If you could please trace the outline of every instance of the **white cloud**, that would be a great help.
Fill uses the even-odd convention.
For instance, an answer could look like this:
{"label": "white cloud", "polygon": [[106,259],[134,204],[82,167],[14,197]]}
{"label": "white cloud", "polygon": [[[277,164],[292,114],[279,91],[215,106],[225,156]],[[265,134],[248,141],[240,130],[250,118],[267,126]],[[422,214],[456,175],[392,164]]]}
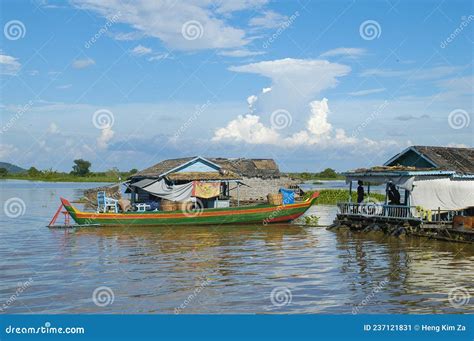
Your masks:
{"label": "white cloud", "polygon": [[[328,105],[328,101],[325,97],[322,101],[313,101],[309,103],[310,111],[310,115],[305,128],[285,137],[277,128],[265,126],[260,120],[260,116],[249,114],[244,116],[240,115],[235,119],[228,123],[226,127],[217,129],[212,140],[215,142],[223,141],[232,142],[241,142],[258,145],[263,144],[285,147],[319,146],[324,148],[331,147],[338,147],[357,144],[361,141],[354,137],[349,137],[343,129],[334,129],[328,120],[329,109]],[[377,144],[377,142],[367,139],[363,139],[365,143]]]}
{"label": "white cloud", "polygon": [[72,86],[72,84],[65,84],[63,85],[58,86],[55,88],[59,89],[63,89],[62,90],[71,88]]}
{"label": "white cloud", "polygon": [[72,64],[73,68],[77,69],[81,69],[86,68],[95,64],[95,62],[94,60],[90,58],[85,58],[87,59],[82,59],[74,60]]}
{"label": "white cloud", "polygon": [[[332,125],[329,119],[330,112],[327,98],[313,100],[323,91],[337,85],[339,77],[347,75],[351,70],[348,66],[323,60],[286,59],[230,67],[230,71],[260,74],[271,79],[271,87],[263,88],[259,96],[253,95],[248,97],[247,101],[249,105],[250,113],[246,115],[241,115],[227,123],[224,127],[216,129],[212,141],[217,142],[242,143],[294,148],[298,147],[315,146],[321,148],[338,148],[348,146],[354,147],[360,143],[380,147],[384,145],[392,145],[394,141],[383,141],[377,142],[370,139],[347,135],[344,129]],[[292,122],[283,127],[278,125],[272,117],[275,112],[284,113],[288,116],[286,122]],[[300,127],[292,126],[296,122],[303,123]],[[265,122],[269,116],[270,122]],[[307,117],[301,121],[300,117]]]}
{"label": "white cloud", "polygon": [[361,48],[351,48],[341,47],[339,48],[333,49],[325,52],[320,55],[320,57],[326,57],[345,56],[354,58],[356,57],[360,57],[366,55],[367,51],[365,49]]}
{"label": "white cloud", "polygon": [[287,58],[278,60],[266,61],[238,66],[232,66],[228,69],[235,72],[258,74],[270,78],[272,81],[273,92],[279,92],[278,90],[283,89],[292,93],[296,93],[302,96],[314,95],[325,89],[334,87],[337,83],[337,78],[348,74],[351,70],[349,66],[344,65],[323,60],[298,59]]}
{"label": "white cloud", "polygon": [[11,75],[13,76],[17,74],[21,67],[21,65],[16,58],[8,55],[0,54],[0,74],[5,75]]}
{"label": "white cloud", "polygon": [[383,92],[387,89],[383,88],[375,88],[373,89],[369,89],[352,92],[349,93],[350,96],[363,96],[367,95],[372,94]]}
{"label": "white cloud", "polygon": [[15,146],[8,144],[0,144],[0,159],[3,161],[9,156],[17,152],[17,148]]}
{"label": "white cloud", "polygon": [[136,56],[141,56],[152,53],[152,49],[144,46],[142,45],[138,45],[132,50],[131,51],[132,54]]}
{"label": "white cloud", "polygon": [[97,139],[97,145],[99,149],[107,149],[108,145],[108,144],[113,137],[115,133],[111,128],[112,127],[107,127],[103,129],[101,129],[101,133],[99,137]]}
{"label": "white cloud", "polygon": [[219,52],[218,54],[222,56],[233,57],[244,57],[260,55],[265,54],[265,52],[261,51],[251,51],[244,49],[238,49],[236,50],[227,50]]}
{"label": "white cloud", "polygon": [[[236,11],[251,9],[263,5],[267,1],[211,1],[205,0],[164,2],[166,1],[144,0],[127,3],[117,0],[73,0],[73,4],[79,8],[94,11],[105,17],[115,15],[120,12],[117,21],[129,25],[136,31],[142,32],[147,36],[158,38],[164,42],[168,47],[181,50],[193,50],[219,48],[235,48],[244,46],[250,41],[245,38],[245,31],[239,28],[234,27],[226,21],[226,16]],[[184,25],[190,21],[199,23],[193,27],[200,31],[197,39],[186,40],[182,32]],[[219,17],[216,13],[225,14]]]}
{"label": "white cloud", "polygon": [[254,104],[258,101],[258,97],[256,95],[252,95],[247,98],[247,102],[249,107],[250,112],[253,112],[254,110]]}
{"label": "white cloud", "polygon": [[55,134],[59,133],[59,128],[56,123],[52,122],[51,121],[50,127],[49,125],[48,132],[51,134]]}
{"label": "white cloud", "polygon": [[152,56],[148,58],[148,61],[155,61],[165,59],[172,59],[171,55],[168,53],[157,53]]}
{"label": "white cloud", "polygon": [[281,26],[284,22],[288,20],[288,17],[275,12],[270,10],[263,12],[263,16],[251,18],[249,22],[249,26],[254,26],[266,28],[276,28]]}
{"label": "white cloud", "polygon": [[217,129],[213,138],[211,139],[214,141],[223,141],[244,142],[252,144],[267,144],[276,145],[280,143],[280,137],[278,132],[271,128],[265,126],[260,121],[260,117],[255,115],[248,114],[244,116],[240,115],[236,118],[237,119],[230,121],[226,127]]}
{"label": "white cloud", "polygon": [[330,133],[332,126],[328,123],[327,118],[329,112],[328,101],[325,97],[322,101],[314,101],[310,103],[312,115],[308,122],[308,131],[315,135],[321,136]]}
{"label": "white cloud", "polygon": [[217,9],[217,13],[225,14],[249,9],[257,9],[261,7],[269,2],[269,0],[231,0],[233,1],[225,0],[219,0],[213,1]]}

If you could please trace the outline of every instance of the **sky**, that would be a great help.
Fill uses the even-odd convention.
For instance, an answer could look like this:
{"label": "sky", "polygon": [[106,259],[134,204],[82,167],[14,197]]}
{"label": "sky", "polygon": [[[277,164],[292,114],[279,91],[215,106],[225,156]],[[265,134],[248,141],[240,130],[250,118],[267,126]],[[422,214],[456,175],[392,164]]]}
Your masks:
{"label": "sky", "polygon": [[200,0],[178,1],[142,0],[133,1],[101,0],[42,1],[38,0],[1,1],[0,90],[0,160],[21,166],[70,171],[74,159],[81,158],[91,161],[93,171],[103,171],[116,167],[121,170],[142,169],[168,158],[188,156],[274,158],[282,171],[320,171],[329,167],[340,171],[382,164],[392,156],[411,145],[474,147],[474,81],[473,74],[474,10],[472,1],[394,1],[338,1]]}

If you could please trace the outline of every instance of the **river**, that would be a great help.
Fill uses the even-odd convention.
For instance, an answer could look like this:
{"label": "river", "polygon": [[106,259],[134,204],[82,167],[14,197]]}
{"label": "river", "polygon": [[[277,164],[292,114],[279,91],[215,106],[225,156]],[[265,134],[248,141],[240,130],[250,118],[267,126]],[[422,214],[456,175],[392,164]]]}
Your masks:
{"label": "river", "polygon": [[[472,245],[434,241],[421,238],[388,237],[377,233],[355,234],[345,231],[333,232],[321,227],[309,227],[292,225],[208,227],[196,226],[178,227],[84,228],[72,230],[50,229],[46,226],[59,205],[59,195],[77,200],[83,189],[99,186],[91,183],[49,183],[6,180],[0,182],[2,205],[0,220],[0,313],[225,313],[322,313],[326,314],[453,313],[473,313],[474,249]],[[335,207],[314,205],[309,213],[321,216],[320,224],[328,225],[335,216]]]}

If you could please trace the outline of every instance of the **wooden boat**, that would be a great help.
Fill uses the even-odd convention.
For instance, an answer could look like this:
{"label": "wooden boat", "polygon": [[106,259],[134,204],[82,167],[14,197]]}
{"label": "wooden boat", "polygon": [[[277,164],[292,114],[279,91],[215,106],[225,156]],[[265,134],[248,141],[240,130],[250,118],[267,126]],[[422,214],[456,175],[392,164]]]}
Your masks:
{"label": "wooden boat", "polygon": [[226,208],[208,209],[193,211],[172,211],[168,212],[156,211],[139,212],[107,213],[86,212],[80,211],[73,206],[68,200],[61,198],[62,204],[75,222],[79,225],[85,225],[98,224],[101,226],[126,226],[135,225],[144,226],[167,225],[211,225],[256,223],[263,224],[289,222],[299,217],[307,211],[319,195],[316,191],[311,197],[302,202],[284,205],[262,205],[238,207]]}

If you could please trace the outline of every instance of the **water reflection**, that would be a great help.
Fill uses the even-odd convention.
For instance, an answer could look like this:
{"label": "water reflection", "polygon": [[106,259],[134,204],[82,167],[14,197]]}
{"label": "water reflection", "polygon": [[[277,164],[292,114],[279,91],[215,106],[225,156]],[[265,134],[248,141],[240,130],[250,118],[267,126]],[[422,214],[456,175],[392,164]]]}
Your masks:
{"label": "water reflection", "polygon": [[[448,294],[453,287],[462,287],[472,291],[474,279],[474,249],[472,245],[441,242],[420,238],[397,238],[374,233],[365,234],[291,225],[195,227],[143,227],[89,228],[66,231],[46,229],[45,225],[57,207],[57,196],[73,197],[76,186],[85,188],[88,184],[42,184],[30,189],[23,184],[2,185],[2,195],[22,197],[26,204],[28,213],[14,220],[0,216],[0,258],[2,262],[0,276],[0,307],[11,299],[21,285],[31,277],[32,281],[3,311],[11,313],[174,313],[176,308],[183,306],[180,313],[331,313],[368,313],[458,313],[473,312],[473,301],[457,308],[449,303]],[[113,291],[114,303],[104,306],[95,305],[92,299],[94,290],[104,285]],[[277,287],[287,288],[291,294],[291,303],[280,306],[272,304],[271,293]],[[320,215],[322,223],[331,222],[336,211],[331,206],[316,206],[308,213]]]}

